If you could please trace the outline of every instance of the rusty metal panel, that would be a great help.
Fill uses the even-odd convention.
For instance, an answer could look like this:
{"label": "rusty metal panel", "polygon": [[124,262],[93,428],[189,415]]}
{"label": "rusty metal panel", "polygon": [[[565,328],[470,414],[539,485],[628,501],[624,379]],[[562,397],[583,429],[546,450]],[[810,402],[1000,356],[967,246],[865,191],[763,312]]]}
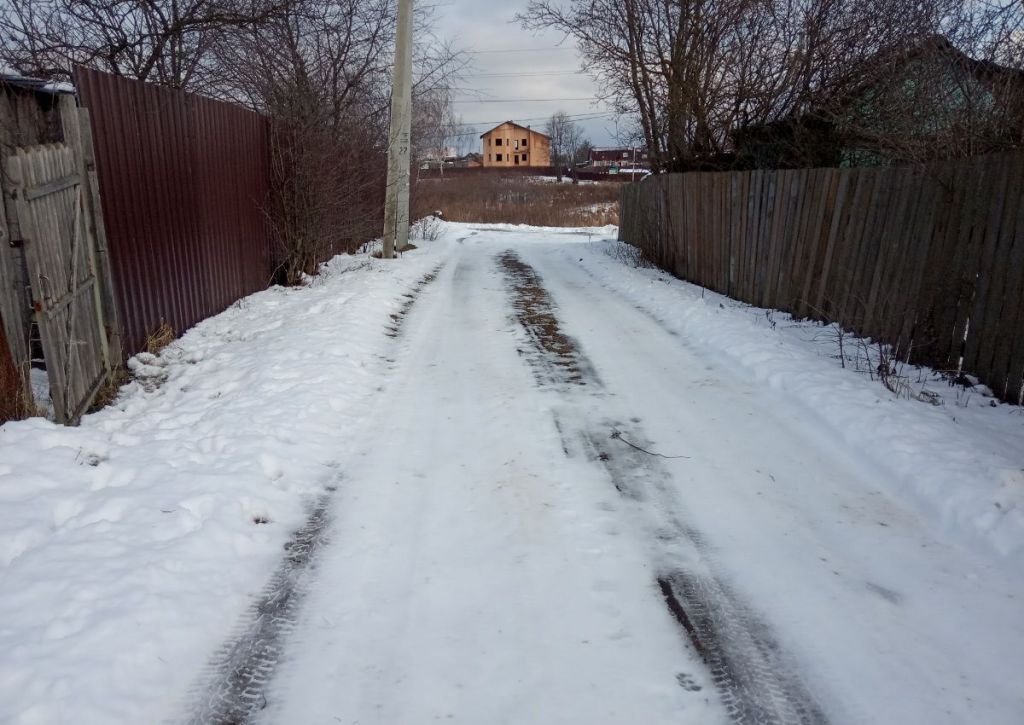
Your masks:
{"label": "rusty metal panel", "polygon": [[85,68],[76,68],[75,80],[81,104],[91,112],[101,194],[126,355],[143,348],[147,335],[165,321],[180,333],[242,297],[267,286],[273,274],[271,234],[265,211],[271,190],[269,121],[265,117],[238,106]]}

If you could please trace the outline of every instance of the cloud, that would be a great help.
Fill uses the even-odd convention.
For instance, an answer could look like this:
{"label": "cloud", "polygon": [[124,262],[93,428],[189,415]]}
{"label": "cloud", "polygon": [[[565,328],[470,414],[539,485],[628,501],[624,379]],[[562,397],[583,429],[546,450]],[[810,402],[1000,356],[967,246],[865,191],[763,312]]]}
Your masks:
{"label": "cloud", "polygon": [[[573,116],[607,113],[607,107],[592,100],[597,95],[597,86],[593,79],[581,71],[581,62],[573,41],[556,32],[546,31],[537,33],[523,29],[514,19],[517,12],[526,9],[526,0],[517,0],[497,7],[482,0],[452,0],[437,6],[436,34],[471,53],[472,64],[457,96],[456,112],[482,132],[505,120],[514,120],[528,125],[542,126],[546,118],[559,109]],[[612,145],[613,117],[608,117],[579,121],[586,134],[595,145]],[[528,101],[504,101],[504,99],[539,99]],[[552,99],[588,99],[568,101]]]}

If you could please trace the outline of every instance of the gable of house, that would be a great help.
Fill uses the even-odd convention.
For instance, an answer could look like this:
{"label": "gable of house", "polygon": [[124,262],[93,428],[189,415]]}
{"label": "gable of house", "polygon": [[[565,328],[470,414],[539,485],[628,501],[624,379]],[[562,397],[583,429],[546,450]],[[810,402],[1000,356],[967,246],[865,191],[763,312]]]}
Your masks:
{"label": "gable of house", "polygon": [[550,138],[545,134],[511,121],[506,121],[481,135],[481,144],[482,162],[484,167],[545,167],[550,165]]}

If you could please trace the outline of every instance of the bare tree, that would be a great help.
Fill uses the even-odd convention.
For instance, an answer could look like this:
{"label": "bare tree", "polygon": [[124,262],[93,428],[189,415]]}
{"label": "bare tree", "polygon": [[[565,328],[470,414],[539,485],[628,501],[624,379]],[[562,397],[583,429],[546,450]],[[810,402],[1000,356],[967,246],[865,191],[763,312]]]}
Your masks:
{"label": "bare tree", "polygon": [[[646,143],[654,170],[688,169],[722,161],[732,149],[735,131],[816,112],[830,124],[850,109],[844,102],[867,82],[882,76],[879,66],[940,33],[983,62],[999,61],[1019,69],[1022,3],[1005,0],[871,0],[854,3],[840,0],[533,0],[519,19],[528,28],[557,28],[577,41],[586,69],[598,79],[608,101],[633,119]],[[902,101],[901,113],[913,113],[914,98]]]}
{"label": "bare tree", "polygon": [[[349,250],[380,233],[385,186],[390,77],[396,10],[391,0],[296,0],[270,19],[223,38],[213,51],[220,95],[267,114],[273,119],[273,155],[276,195],[269,215],[281,241],[280,279],[290,284],[315,271],[317,264],[334,253]],[[456,77],[462,59],[445,44],[430,41],[428,9],[417,16],[417,26],[422,42],[418,45],[414,105],[422,109],[425,99],[447,98],[446,86]]]}
{"label": "bare tree", "polygon": [[567,164],[572,164],[571,173],[575,181],[575,165],[574,161],[579,147],[583,140],[582,134],[578,125],[563,111],[557,111],[550,117],[545,127],[545,133],[550,137],[550,147],[551,161],[555,169],[557,180],[561,181]]}
{"label": "bare tree", "polygon": [[[280,281],[294,283],[315,270],[318,262],[339,251],[350,249],[379,233],[384,191],[391,62],[396,11],[394,0],[4,0],[0,7],[0,61],[24,74],[53,78],[68,77],[73,64],[85,64],[124,76],[203,93],[243,105],[271,117],[271,157],[275,193],[266,212],[280,242]],[[432,98],[455,81],[464,62],[456,51],[432,35],[433,9],[425,5],[417,9],[416,99]]]}
{"label": "bare tree", "polygon": [[111,73],[154,82],[175,88],[204,89],[209,81],[207,63],[213,45],[229,31],[265,21],[286,7],[291,0],[6,0],[0,7],[0,61],[22,74],[47,78],[67,79],[74,64],[94,66]]}
{"label": "bare tree", "polygon": [[454,151],[459,126],[459,122],[453,109],[451,89],[441,87],[437,87],[425,92],[420,92],[414,100],[412,132],[414,164],[429,161],[437,161],[443,177],[445,159]]}

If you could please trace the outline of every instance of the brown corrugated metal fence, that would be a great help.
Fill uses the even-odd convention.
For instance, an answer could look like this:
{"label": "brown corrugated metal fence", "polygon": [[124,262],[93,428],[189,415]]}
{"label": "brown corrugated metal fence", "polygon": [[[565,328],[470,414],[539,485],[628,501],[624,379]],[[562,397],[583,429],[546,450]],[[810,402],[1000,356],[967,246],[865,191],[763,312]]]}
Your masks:
{"label": "brown corrugated metal fence", "polygon": [[1014,153],[920,166],[674,174],[659,176],[622,188],[619,238],[640,247],[653,262],[684,279],[750,303],[836,323],[860,335],[891,345],[900,359],[954,373],[961,371],[974,374],[1006,402],[1024,403],[1024,187],[1024,154]]}
{"label": "brown corrugated metal fence", "polygon": [[271,188],[269,119],[235,105],[78,67],[74,77],[82,106],[90,110],[107,236],[126,355],[142,350],[147,336],[166,321],[179,333],[205,318],[219,312],[239,298],[266,287],[273,274],[272,238],[266,214]]}

